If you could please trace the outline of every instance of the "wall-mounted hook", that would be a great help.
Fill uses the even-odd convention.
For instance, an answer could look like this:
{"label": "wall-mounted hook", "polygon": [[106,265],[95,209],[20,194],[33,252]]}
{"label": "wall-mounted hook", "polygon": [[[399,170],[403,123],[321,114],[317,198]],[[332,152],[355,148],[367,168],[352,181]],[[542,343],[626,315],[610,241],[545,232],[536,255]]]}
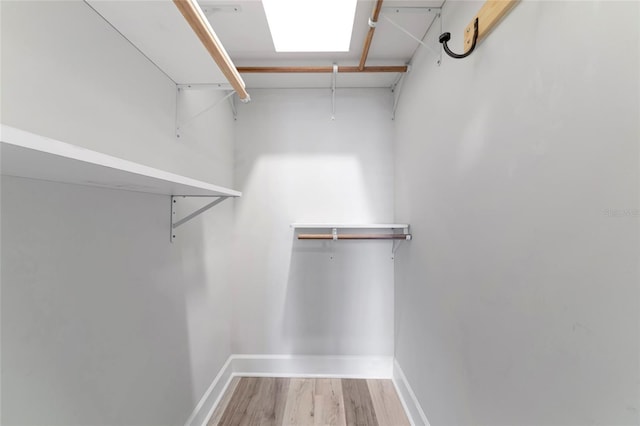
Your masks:
{"label": "wall-mounted hook", "polygon": [[474,33],[471,46],[468,51],[462,54],[457,54],[451,51],[447,45],[447,43],[451,38],[451,34],[448,32],[441,34],[439,38],[439,42],[443,45],[444,50],[450,57],[458,59],[464,58],[468,56],[472,53],[475,48],[478,37],[478,18],[476,18],[474,24]]}

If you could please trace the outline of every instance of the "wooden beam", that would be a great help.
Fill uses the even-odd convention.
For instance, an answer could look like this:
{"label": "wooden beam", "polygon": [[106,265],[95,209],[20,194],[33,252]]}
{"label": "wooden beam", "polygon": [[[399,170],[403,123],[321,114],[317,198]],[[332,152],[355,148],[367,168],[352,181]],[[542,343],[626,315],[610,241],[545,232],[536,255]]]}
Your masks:
{"label": "wooden beam", "polygon": [[[297,66],[279,67],[275,66],[273,67],[238,67],[237,70],[241,73],[333,73],[333,66]],[[365,67],[361,70],[358,66],[338,66],[338,73],[358,73],[362,72],[367,73],[382,73],[386,72],[397,73],[402,73],[407,72],[408,67],[405,65],[400,66],[369,66]]]}
{"label": "wooden beam", "polygon": [[245,85],[242,79],[224,48],[211,27],[199,6],[195,0],[173,0],[175,4],[200,40],[228,81],[241,99],[246,102],[250,99],[249,95],[245,89]]}
{"label": "wooden beam", "polygon": [[[365,41],[359,65],[359,69],[362,71],[365,67],[366,62],[368,55],[369,50],[371,45],[375,30],[375,26],[369,28]],[[378,22],[379,16],[382,6],[383,0],[377,0],[371,18],[371,22],[375,24]]]}
{"label": "wooden beam", "polygon": [[464,51],[467,52],[470,48],[472,44],[474,32],[474,24],[477,17],[478,19],[478,35],[477,44],[484,38],[497,26],[500,21],[520,0],[487,0],[465,29],[464,37]]}

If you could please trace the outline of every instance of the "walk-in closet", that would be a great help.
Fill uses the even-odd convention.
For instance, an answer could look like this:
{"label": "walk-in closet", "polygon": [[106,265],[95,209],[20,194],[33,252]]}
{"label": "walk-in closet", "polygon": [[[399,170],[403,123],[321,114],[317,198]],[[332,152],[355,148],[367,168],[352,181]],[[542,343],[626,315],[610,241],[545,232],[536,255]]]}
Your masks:
{"label": "walk-in closet", "polygon": [[8,426],[212,426],[248,425],[459,426],[628,426],[640,424],[640,1],[439,0],[0,0],[0,424]]}

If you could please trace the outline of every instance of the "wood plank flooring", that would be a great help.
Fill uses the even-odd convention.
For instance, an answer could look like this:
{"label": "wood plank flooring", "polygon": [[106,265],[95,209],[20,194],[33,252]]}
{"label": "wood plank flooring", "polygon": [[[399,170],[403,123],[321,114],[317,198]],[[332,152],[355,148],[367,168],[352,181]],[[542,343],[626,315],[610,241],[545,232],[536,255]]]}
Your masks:
{"label": "wood plank flooring", "polygon": [[391,380],[289,378],[242,377],[233,379],[223,398],[208,422],[208,426],[235,426],[240,425],[245,426],[326,426],[330,425],[345,426],[405,426],[410,425]]}

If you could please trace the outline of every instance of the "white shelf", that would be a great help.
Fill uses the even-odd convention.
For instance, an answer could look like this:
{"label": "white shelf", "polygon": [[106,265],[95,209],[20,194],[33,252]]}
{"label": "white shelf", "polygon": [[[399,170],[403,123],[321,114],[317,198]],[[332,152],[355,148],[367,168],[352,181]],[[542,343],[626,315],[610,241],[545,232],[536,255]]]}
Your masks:
{"label": "white shelf", "polygon": [[1,175],[36,179],[138,192],[168,195],[226,197],[238,197],[242,195],[240,192],[146,166],[31,133],[2,124],[0,128]]}
{"label": "white shelf", "polygon": [[291,227],[295,229],[364,229],[408,229],[410,224],[357,224],[337,223],[333,224],[323,223],[292,223]]}
{"label": "white shelf", "polygon": [[137,1],[117,0],[113,1],[93,0],[87,0],[87,4],[98,13],[176,83],[189,84],[197,83],[204,84],[227,84],[227,80],[178,9],[173,1]]}

